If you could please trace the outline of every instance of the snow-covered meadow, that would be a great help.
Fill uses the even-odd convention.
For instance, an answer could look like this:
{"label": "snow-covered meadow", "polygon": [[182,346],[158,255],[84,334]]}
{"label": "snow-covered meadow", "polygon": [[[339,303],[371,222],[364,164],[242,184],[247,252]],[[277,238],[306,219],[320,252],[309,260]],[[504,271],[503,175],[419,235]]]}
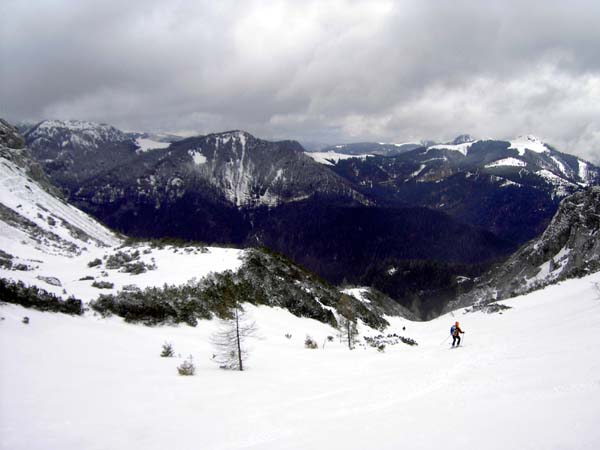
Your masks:
{"label": "snow-covered meadow", "polygon": [[[391,318],[392,326],[387,330],[418,340],[417,348],[398,343],[381,353],[370,347],[350,351],[336,340],[322,345],[335,330],[319,322],[298,318],[280,309],[246,306],[260,332],[250,343],[252,350],[244,372],[221,371],[211,360],[212,348],[209,339],[218,322],[203,321],[195,328],[184,325],[155,327],[127,324],[118,318],[102,319],[88,312],[83,318],[39,312],[12,305],[0,306],[0,350],[2,356],[0,382],[0,448],[5,449],[206,449],[434,449],[595,449],[600,447],[600,351],[600,295],[595,287],[600,281],[600,273],[502,302],[513,307],[502,314],[453,312],[430,322],[419,323]],[[463,348],[450,349],[447,337],[453,321],[459,320],[466,333]],[[191,353],[198,372],[192,377],[180,377],[175,369]],[[162,359],[159,355],[164,341],[170,341],[179,357]],[[303,343],[307,333],[318,341],[320,349],[306,350]],[[30,324],[21,323],[24,315],[30,317]]]}

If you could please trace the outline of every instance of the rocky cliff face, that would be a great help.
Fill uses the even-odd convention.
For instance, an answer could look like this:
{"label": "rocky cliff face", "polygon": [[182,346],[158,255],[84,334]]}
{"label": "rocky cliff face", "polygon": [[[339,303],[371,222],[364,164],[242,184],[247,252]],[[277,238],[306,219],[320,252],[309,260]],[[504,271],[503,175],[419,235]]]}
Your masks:
{"label": "rocky cliff face", "polygon": [[271,206],[305,199],[317,193],[328,195],[346,197],[366,204],[366,199],[351,188],[348,182],[316,163],[305,155],[302,148],[297,142],[291,141],[271,142],[258,139],[248,133],[241,131],[231,131],[181,141],[170,146],[171,153],[186,157],[192,172],[218,190],[229,203],[240,208],[251,208],[261,206]]}
{"label": "rocky cliff face", "polygon": [[482,277],[473,291],[458,298],[450,303],[447,309],[449,310],[470,305],[480,305],[522,294],[568,278],[579,277],[600,270],[600,187],[594,186],[585,191],[579,192],[563,200],[551,223],[542,235],[524,246],[503,264]]}
{"label": "rocky cliff face", "polygon": [[25,140],[19,133],[17,128],[11,125],[3,119],[0,118],[0,145],[6,147],[15,149],[19,149],[23,148],[25,144]]}

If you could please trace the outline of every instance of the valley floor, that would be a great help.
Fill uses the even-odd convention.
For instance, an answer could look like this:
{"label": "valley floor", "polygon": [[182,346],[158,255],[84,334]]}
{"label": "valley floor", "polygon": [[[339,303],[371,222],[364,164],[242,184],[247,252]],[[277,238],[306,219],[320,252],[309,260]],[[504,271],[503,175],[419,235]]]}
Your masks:
{"label": "valley floor", "polygon": [[[573,280],[503,303],[514,307],[501,314],[468,313],[459,311],[422,324],[394,318],[388,331],[416,339],[418,347],[397,344],[380,353],[369,347],[350,351],[337,341],[321,345],[335,330],[316,321],[296,318],[284,310],[247,306],[259,329],[259,336],[251,341],[252,350],[246,372],[223,372],[212,362],[209,338],[218,323],[202,322],[196,327],[149,327],[127,324],[118,318],[102,319],[88,312],[85,318],[38,312],[7,304],[0,305],[0,414],[0,449],[39,449],[179,449],[225,450],[230,449],[435,449],[600,449],[600,350],[600,294],[594,286],[600,282],[600,273],[577,280]],[[457,319],[466,332],[463,347],[451,350],[447,338],[450,326]],[[191,353],[198,371],[194,377],[178,377],[176,367]],[[158,356],[164,341],[171,341],[179,358],[162,358]],[[308,333],[319,342],[319,350],[304,349],[303,342]],[[30,317],[30,324],[21,323],[24,315]]]}

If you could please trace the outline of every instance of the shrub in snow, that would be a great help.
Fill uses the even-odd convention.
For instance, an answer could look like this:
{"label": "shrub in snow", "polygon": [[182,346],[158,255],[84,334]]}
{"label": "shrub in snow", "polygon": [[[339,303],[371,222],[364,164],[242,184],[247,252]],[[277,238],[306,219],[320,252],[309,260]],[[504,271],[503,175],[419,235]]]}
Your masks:
{"label": "shrub in snow", "polygon": [[97,258],[87,263],[88,267],[95,267],[101,265],[102,263],[101,259]]}
{"label": "shrub in snow", "polygon": [[384,344],[379,344],[377,347],[377,349],[378,351],[383,353],[385,350],[386,345]]}
{"label": "shrub in snow", "polygon": [[53,286],[59,287],[63,287],[61,282],[58,278],[49,276],[44,276],[38,275],[36,278],[41,281],[43,281]]}
{"label": "shrub in snow", "polygon": [[334,338],[333,336],[327,336],[327,341],[329,342],[333,342]]}
{"label": "shrub in snow", "polygon": [[379,349],[380,346],[393,345],[397,344],[402,343],[413,346],[417,346],[418,344],[414,339],[405,337],[395,333],[393,334],[372,336],[365,336],[364,339],[367,345]]}
{"label": "shrub in snow", "polygon": [[312,349],[316,349],[318,348],[318,344],[317,343],[311,336],[307,335],[304,342],[305,348]]}
{"label": "shrub in snow", "polygon": [[181,364],[177,368],[179,375],[186,376],[191,376],[195,374],[195,367],[193,363],[193,359],[191,355]]}
{"label": "shrub in snow", "polygon": [[30,319],[28,318],[30,317],[25,316],[24,318],[23,316],[22,323],[27,324],[29,324]]}
{"label": "shrub in snow", "polygon": [[114,286],[114,284],[110,282],[102,281],[94,281],[92,284],[93,287],[100,289],[112,289]]}
{"label": "shrub in snow", "polygon": [[95,278],[92,276],[87,276],[80,278],[79,281],[93,281]]}
{"label": "shrub in snow", "polygon": [[293,336],[289,333],[286,333],[285,336],[287,339],[291,339],[292,337]]}
{"label": "shrub in snow", "polygon": [[55,295],[35,286],[26,286],[22,281],[16,282],[4,279],[0,279],[0,299],[5,302],[17,304],[28,308],[32,308],[44,311],[62,312],[68,314],[75,314],[79,315],[83,314],[83,309],[81,301],[73,297],[69,297],[66,301]]}
{"label": "shrub in snow", "polygon": [[1,250],[0,251],[0,268],[5,268],[9,270],[12,268],[14,256]]}
{"label": "shrub in snow", "polygon": [[162,347],[162,351],[160,355],[162,357],[173,357],[174,355],[174,350],[172,344],[165,342]]}

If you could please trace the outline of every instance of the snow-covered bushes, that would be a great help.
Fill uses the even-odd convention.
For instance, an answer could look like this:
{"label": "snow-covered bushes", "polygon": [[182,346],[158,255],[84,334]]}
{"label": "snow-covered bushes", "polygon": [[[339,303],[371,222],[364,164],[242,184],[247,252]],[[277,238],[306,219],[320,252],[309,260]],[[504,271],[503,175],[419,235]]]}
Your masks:
{"label": "snow-covered bushes", "polygon": [[94,281],[91,286],[100,289],[112,289],[114,286],[114,284],[110,282],[102,281]]}
{"label": "snow-covered bushes", "polygon": [[[365,336],[364,339],[366,344],[379,350],[379,351],[383,351],[387,345],[395,345],[401,343],[412,346],[417,346],[418,344],[414,339],[398,335],[399,334],[394,333],[394,334],[372,336]],[[383,349],[379,349],[383,346]]]}
{"label": "snow-covered bushes", "polygon": [[140,274],[157,268],[154,264],[148,264],[140,260],[140,250],[136,250],[131,253],[120,251],[108,257],[106,261],[106,269],[121,269],[119,271],[134,274]]}
{"label": "snow-covered bushes", "polygon": [[193,359],[191,355],[181,364],[177,368],[179,375],[186,376],[191,376],[195,374],[195,367],[193,363]]}
{"label": "snow-covered bushes", "polygon": [[[228,317],[228,303],[225,298],[232,294],[234,302],[283,307],[297,316],[311,318],[337,327],[336,318],[331,309],[337,308],[341,298],[339,291],[334,287],[297,267],[282,257],[255,250],[250,250],[245,253],[243,266],[236,272],[214,273],[200,280],[193,280],[184,285],[174,286],[165,285],[160,288],[154,287],[135,292],[121,291],[115,295],[103,295],[89,304],[93,309],[105,315],[116,314],[130,321],[149,324],[186,322],[194,327],[198,319],[209,319],[215,316],[222,318]],[[369,310],[359,301],[350,297],[346,300],[356,318],[375,328],[385,327],[388,323],[377,313]]]}
{"label": "snow-covered bushes", "polygon": [[305,348],[312,349],[316,349],[318,348],[318,344],[317,343],[311,336],[307,335],[304,342]]}
{"label": "snow-covered bushes", "polygon": [[4,279],[0,279],[0,299],[5,302],[18,304],[25,307],[37,309],[43,311],[49,311],[80,315],[84,313],[81,300],[71,297],[66,300],[63,300],[55,295],[35,286],[26,286],[22,281],[14,282]]}

